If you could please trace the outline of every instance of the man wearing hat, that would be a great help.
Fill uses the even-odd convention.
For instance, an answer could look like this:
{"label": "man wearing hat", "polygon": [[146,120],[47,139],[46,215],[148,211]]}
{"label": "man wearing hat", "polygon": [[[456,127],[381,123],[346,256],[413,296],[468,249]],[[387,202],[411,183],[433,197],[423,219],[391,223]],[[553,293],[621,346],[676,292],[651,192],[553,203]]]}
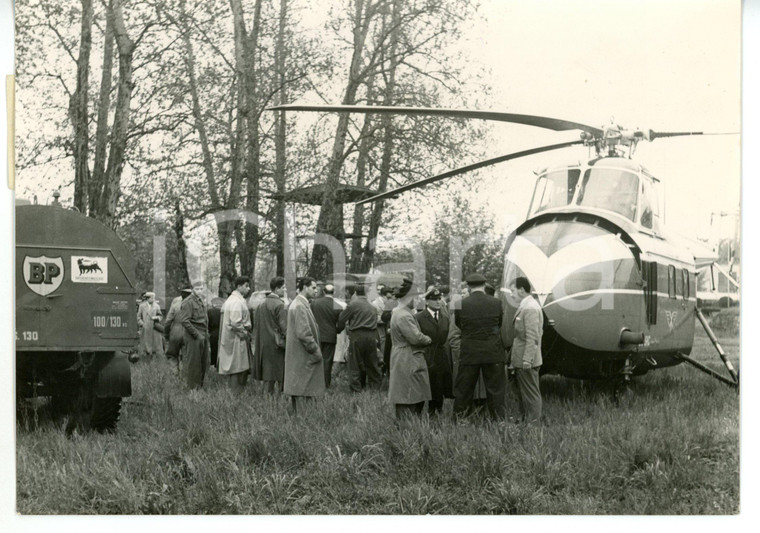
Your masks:
{"label": "man wearing hat", "polygon": [[205,285],[201,282],[194,282],[193,287],[193,293],[182,302],[177,320],[182,324],[184,331],[183,377],[187,388],[193,389],[202,387],[205,375],[209,365],[210,349],[208,331],[208,318],[206,306],[204,299]]}
{"label": "man wearing hat", "polygon": [[431,338],[431,344],[425,348],[425,356],[429,377],[431,393],[431,399],[428,403],[428,412],[431,416],[439,414],[442,409],[445,398],[452,398],[452,373],[445,347],[446,345],[449,327],[449,318],[442,308],[442,295],[439,289],[432,287],[425,295],[425,309],[417,313],[415,317],[420,327],[421,332]]}
{"label": "man wearing hat", "polygon": [[167,313],[166,319],[164,324],[165,330],[164,332],[167,344],[166,355],[172,367],[172,370],[175,376],[179,376],[179,361],[181,356],[180,351],[183,345],[184,329],[181,323],[177,319],[182,302],[192,293],[192,286],[185,286],[180,291],[180,295],[174,298]]}
{"label": "man wearing hat", "polygon": [[506,357],[499,332],[502,321],[503,313],[500,300],[485,294],[486,278],[478,273],[473,273],[465,278],[471,295],[462,300],[461,309],[455,312],[455,322],[461,333],[460,357],[456,381],[454,385],[454,416],[469,414],[472,409],[473,396],[478,376],[482,374],[486,390],[486,402],[491,416],[495,418],[503,418],[505,414],[506,375],[505,370]]}
{"label": "man wearing hat", "polygon": [[160,307],[155,300],[155,293],[151,292],[146,292],[144,301],[140,305],[138,311],[137,323],[141,330],[139,349],[140,356],[149,359],[154,355],[164,356],[163,339],[163,325],[161,325],[161,320],[162,316]]}
{"label": "man wearing hat", "polygon": [[412,311],[415,296],[421,293],[406,279],[401,287],[396,290],[396,295],[399,301],[397,307],[393,310],[390,322],[390,331],[392,346],[388,395],[390,403],[394,404],[397,419],[411,414],[421,414],[424,407],[424,402],[431,400],[430,382],[423,348],[431,343],[431,338],[422,333]]}

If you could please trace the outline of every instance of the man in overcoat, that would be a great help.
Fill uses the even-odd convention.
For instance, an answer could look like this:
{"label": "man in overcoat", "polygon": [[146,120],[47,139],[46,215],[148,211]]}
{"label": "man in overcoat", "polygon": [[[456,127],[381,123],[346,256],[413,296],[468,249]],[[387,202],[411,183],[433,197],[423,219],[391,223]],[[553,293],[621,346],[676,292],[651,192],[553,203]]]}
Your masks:
{"label": "man in overcoat", "polygon": [[326,284],[323,288],[323,296],[315,299],[311,302],[311,308],[318,326],[320,342],[320,348],[322,353],[324,364],[324,372],[326,389],[330,387],[334,357],[335,353],[338,333],[337,325],[340,314],[343,308],[334,300],[334,286],[331,284]]}
{"label": "man in overcoat", "polygon": [[287,335],[285,353],[284,393],[291,396],[293,411],[297,413],[304,400],[323,395],[325,391],[324,364],[320,347],[318,327],[310,306],[310,300],[314,298],[317,288],[316,281],[308,276],[299,280],[297,286],[299,295],[291,302],[287,315]]}
{"label": "man in overcoat", "polygon": [[369,388],[380,389],[382,381],[377,354],[378,335],[377,330],[377,309],[367,299],[365,285],[357,285],[354,296],[346,308],[341,312],[337,325],[337,331],[348,328],[350,343],[348,365],[350,390],[354,392],[360,392],[366,384]]}
{"label": "man in overcoat", "polygon": [[182,361],[182,372],[186,387],[192,389],[202,387],[205,375],[209,365],[210,349],[208,330],[208,317],[206,305],[204,301],[205,287],[202,282],[195,282],[193,286],[193,294],[183,300],[177,320],[181,323],[184,329],[184,351]]}
{"label": "man in overcoat", "polygon": [[425,309],[414,316],[420,327],[421,332],[431,338],[432,343],[425,348],[425,356],[431,388],[431,399],[428,403],[428,414],[433,415],[439,414],[443,407],[444,398],[452,398],[452,374],[448,356],[445,349],[449,330],[449,315],[442,310],[442,296],[439,289],[435,288],[428,291],[425,295]]}
{"label": "man in overcoat", "polygon": [[539,385],[539,371],[542,364],[541,348],[543,328],[543,312],[537,301],[532,297],[529,280],[523,276],[515,279],[515,296],[520,302],[513,320],[514,338],[511,350],[509,367],[515,369],[517,392],[520,410],[523,422],[534,424],[540,423],[542,407],[542,400]]}
{"label": "man in overcoat", "polygon": [[394,404],[396,417],[400,418],[413,414],[421,415],[425,402],[431,400],[430,382],[423,348],[432,342],[431,338],[422,333],[412,311],[414,304],[414,297],[420,293],[410,282],[406,282],[395,291],[399,301],[397,306],[392,312],[390,323],[390,332],[392,344],[390,360],[390,369],[388,399],[390,403]]}
{"label": "man in overcoat", "polygon": [[246,385],[250,371],[250,363],[248,353],[248,344],[251,338],[251,321],[245,297],[250,291],[250,278],[246,276],[238,276],[235,281],[235,288],[223,305],[219,333],[217,370],[219,374],[228,376],[230,388],[239,392]]}
{"label": "man in overcoat", "polygon": [[281,393],[283,389],[285,366],[285,341],[287,330],[287,313],[283,298],[286,290],[284,277],[277,276],[271,279],[270,284],[271,292],[256,309],[254,321],[254,340],[252,374],[254,379],[265,382],[267,392],[273,394],[277,388]]}
{"label": "man in overcoat", "polygon": [[506,376],[505,369],[506,357],[500,335],[503,312],[500,300],[485,294],[486,278],[478,273],[473,273],[466,278],[470,293],[461,303],[461,309],[455,312],[455,322],[461,333],[460,357],[454,389],[454,416],[469,414],[472,410],[473,394],[480,374],[482,374],[486,390],[486,403],[492,418],[503,418],[506,414],[505,406]]}

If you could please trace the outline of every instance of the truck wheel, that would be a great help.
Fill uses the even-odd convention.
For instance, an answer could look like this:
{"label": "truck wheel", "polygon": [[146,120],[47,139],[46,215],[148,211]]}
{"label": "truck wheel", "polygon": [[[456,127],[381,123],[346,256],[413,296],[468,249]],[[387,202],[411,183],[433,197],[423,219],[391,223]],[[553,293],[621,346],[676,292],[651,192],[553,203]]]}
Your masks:
{"label": "truck wheel", "polygon": [[117,424],[119,418],[121,405],[121,398],[96,398],[93,399],[93,404],[90,423],[91,428],[100,432],[107,432],[111,433],[116,430]]}
{"label": "truck wheel", "polygon": [[71,404],[69,422],[65,431],[70,434],[76,429],[84,432],[92,430],[111,433],[115,431],[120,413],[121,403],[121,397],[100,398],[95,395],[94,388],[91,383],[84,383],[76,395],[75,399]]}

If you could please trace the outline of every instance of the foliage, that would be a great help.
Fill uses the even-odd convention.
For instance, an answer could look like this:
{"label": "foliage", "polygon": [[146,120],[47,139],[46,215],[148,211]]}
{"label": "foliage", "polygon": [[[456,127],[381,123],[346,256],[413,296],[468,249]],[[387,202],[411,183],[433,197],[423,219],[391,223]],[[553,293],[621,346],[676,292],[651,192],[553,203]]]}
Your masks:
{"label": "foliage", "polygon": [[[17,503],[21,514],[643,514],[736,514],[739,510],[739,398],[733,390],[685,365],[652,373],[636,380],[633,399],[626,405],[615,405],[605,387],[554,377],[543,377],[545,424],[540,430],[509,423],[495,424],[474,419],[462,424],[451,423],[449,401],[441,419],[396,424],[384,393],[350,394],[344,374],[338,375],[333,389],[314,405],[308,417],[288,415],[286,397],[269,397],[253,383],[239,396],[232,395],[223,379],[212,372],[204,390],[188,393],[176,382],[164,360],[134,365],[132,398],[126,398],[118,433],[65,436],[65,422],[50,417],[44,405],[21,407],[17,429]],[[705,336],[698,335],[693,355],[719,371],[720,363]],[[735,365],[739,354],[738,338],[720,339]],[[509,412],[517,412],[513,397]]]}

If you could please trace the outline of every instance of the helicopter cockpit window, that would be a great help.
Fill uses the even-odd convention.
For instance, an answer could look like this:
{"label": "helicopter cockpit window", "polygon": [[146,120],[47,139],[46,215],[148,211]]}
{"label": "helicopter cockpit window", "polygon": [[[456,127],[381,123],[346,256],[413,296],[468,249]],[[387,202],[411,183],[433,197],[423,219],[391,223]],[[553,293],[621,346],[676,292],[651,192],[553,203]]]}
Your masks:
{"label": "helicopter cockpit window", "polygon": [[553,208],[569,205],[572,201],[580,175],[580,169],[569,169],[565,170],[552,171],[541,176],[537,184],[534,197],[532,204],[531,214]]}
{"label": "helicopter cockpit window", "polygon": [[655,190],[650,181],[642,179],[642,188],[641,209],[639,219],[640,223],[644,228],[651,229],[658,231],[659,227],[659,205]]}
{"label": "helicopter cockpit window", "polygon": [[578,198],[578,205],[603,209],[615,212],[633,221],[637,205],[639,180],[636,174],[623,170],[604,168],[592,168],[586,172]]}

